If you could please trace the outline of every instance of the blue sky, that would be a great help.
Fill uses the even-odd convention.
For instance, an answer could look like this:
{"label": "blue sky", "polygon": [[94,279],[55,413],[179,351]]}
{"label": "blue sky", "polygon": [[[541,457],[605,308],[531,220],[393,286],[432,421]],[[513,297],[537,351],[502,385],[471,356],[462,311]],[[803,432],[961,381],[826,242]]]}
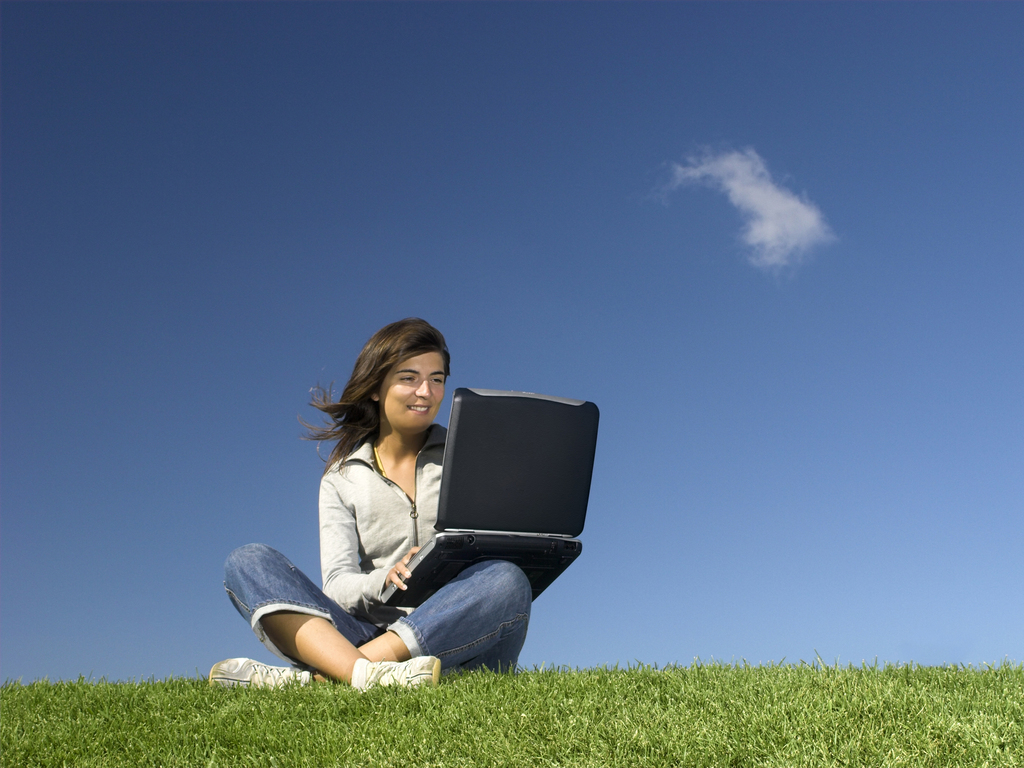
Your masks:
{"label": "blue sky", "polygon": [[522,663],[577,666],[702,660],[987,663],[1024,658],[1024,301],[1024,4],[662,3],[643,4],[5,3],[0,6],[2,327],[0,472],[0,679],[202,675],[220,658],[247,655],[270,661],[222,593],[222,560],[233,547],[255,540],[274,546],[318,579],[317,488],[322,466],[313,444],[298,440],[312,385],[345,380],[361,344],[383,323],[421,315],[445,332],[454,358],[451,385],[526,390],[596,401],[603,415],[582,558],[537,601]]}

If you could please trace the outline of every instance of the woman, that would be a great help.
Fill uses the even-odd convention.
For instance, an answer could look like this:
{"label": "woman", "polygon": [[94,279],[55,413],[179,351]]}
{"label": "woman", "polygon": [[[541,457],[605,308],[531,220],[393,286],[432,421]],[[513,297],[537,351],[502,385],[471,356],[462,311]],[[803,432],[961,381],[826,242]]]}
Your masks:
{"label": "woman", "polygon": [[231,600],[265,646],[293,666],[273,667],[247,659],[230,659],[213,665],[210,684],[274,686],[291,681],[340,680],[362,690],[378,685],[436,685],[441,669],[470,669],[482,666],[495,670],[514,670],[527,632],[532,593],[528,579],[516,565],[501,560],[473,564],[414,610],[383,605],[379,595],[391,583],[404,590],[410,558],[431,535],[435,523],[446,429],[433,423],[443,399],[451,360],[442,334],[423,320],[411,318],[388,325],[376,333],[363,348],[339,401],[332,402],[330,392],[316,388],[312,404],[331,419],[323,427],[310,427],[311,439],[336,441],[320,484],[320,536],[323,589],[317,587],[282,555],[265,545],[251,544],[233,551],[225,564],[225,587]]}

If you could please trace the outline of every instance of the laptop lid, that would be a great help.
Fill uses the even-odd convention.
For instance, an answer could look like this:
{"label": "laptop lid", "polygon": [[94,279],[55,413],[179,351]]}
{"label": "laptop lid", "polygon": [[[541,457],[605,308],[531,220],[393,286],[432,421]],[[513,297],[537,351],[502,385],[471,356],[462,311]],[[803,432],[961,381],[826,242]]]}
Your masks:
{"label": "laptop lid", "polygon": [[481,530],[549,534],[574,537],[583,532],[596,448],[599,412],[595,403],[520,392],[459,388],[454,391],[443,466],[436,530]]}

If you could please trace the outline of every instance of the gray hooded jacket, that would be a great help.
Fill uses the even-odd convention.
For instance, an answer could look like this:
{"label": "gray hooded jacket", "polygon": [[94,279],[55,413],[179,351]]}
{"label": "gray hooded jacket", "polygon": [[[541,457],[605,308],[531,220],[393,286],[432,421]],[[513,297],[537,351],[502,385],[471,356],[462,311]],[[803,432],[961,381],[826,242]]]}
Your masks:
{"label": "gray hooded jacket", "polygon": [[375,471],[372,441],[366,441],[343,461],[330,468],[321,481],[319,501],[321,564],[324,593],[348,613],[384,628],[413,609],[384,606],[379,598],[388,572],[412,547],[424,545],[433,534],[436,520],[446,429],[435,423],[430,429],[425,443],[417,458],[415,503],[395,484]]}

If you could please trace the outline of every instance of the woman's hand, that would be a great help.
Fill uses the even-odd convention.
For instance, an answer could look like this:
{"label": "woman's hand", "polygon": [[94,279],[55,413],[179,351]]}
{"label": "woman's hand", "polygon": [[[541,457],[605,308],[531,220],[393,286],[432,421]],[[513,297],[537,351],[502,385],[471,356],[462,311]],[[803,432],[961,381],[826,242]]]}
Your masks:
{"label": "woman's hand", "polygon": [[398,589],[405,590],[408,588],[403,581],[411,576],[411,572],[407,566],[415,554],[421,548],[417,546],[412,548],[396,565],[391,568],[387,575],[385,582],[385,587],[390,584],[395,584]]}

